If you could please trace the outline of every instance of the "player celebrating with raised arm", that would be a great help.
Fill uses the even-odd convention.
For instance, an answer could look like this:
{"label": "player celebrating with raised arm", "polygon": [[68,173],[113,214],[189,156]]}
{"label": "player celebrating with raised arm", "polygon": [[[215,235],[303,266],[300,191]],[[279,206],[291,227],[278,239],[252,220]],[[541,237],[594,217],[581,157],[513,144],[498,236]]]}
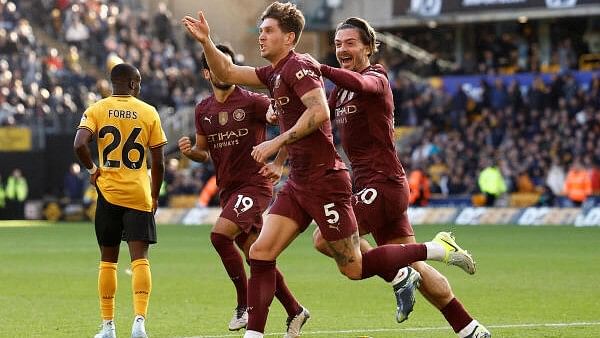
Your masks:
{"label": "player celebrating with raised arm", "polygon": [[[237,66],[216,48],[210,37],[210,29],[201,11],[198,19],[184,17],[183,23],[187,30],[203,45],[208,64],[216,77],[226,82],[268,87],[273,98],[283,133],[254,147],[252,155],[257,162],[262,163],[284,146],[288,149],[291,175],[277,196],[258,238],[250,249],[251,274],[248,290],[249,320],[245,338],[263,337],[269,307],[273,299],[275,290],[276,258],[314,219],[332,251],[340,271],[350,279],[364,279],[377,275],[387,280],[393,280],[399,269],[413,262],[428,259],[444,260],[449,255],[457,265],[472,266],[472,259],[462,251],[453,251],[437,243],[383,246],[371,250],[364,255],[360,251],[357,225],[351,206],[351,186],[349,174],[334,148],[328,109],[319,69],[308,57],[298,54],[294,50],[304,26],[304,16],[292,3],[274,2],[266,8],[261,17],[259,43],[261,55],[272,64],[259,68]],[[307,317],[297,316],[291,320],[286,337],[297,337]]]}
{"label": "player celebrating with raised arm", "polygon": [[[101,313],[103,321],[101,330],[94,338],[116,338],[114,318],[115,298],[117,283],[117,264],[121,239],[127,241],[131,259],[133,301],[135,317],[132,328],[131,338],[147,338],[145,330],[145,321],[152,284],[148,255],[149,245],[157,242],[154,214],[157,207],[159,191],[163,180],[164,168],[163,147],[167,142],[158,113],[155,108],[136,98],[139,94],[141,79],[139,71],[132,65],[124,63],[115,66],[112,70],[110,76],[113,88],[112,95],[93,104],[84,112],[75,137],[74,148],[77,156],[91,175],[90,182],[97,187],[98,195],[95,219],[95,232],[101,255],[98,279],[98,285]],[[94,164],[88,145],[92,137],[96,138],[101,161],[99,167]],[[149,147],[152,158],[151,165],[151,181],[147,172],[146,149]]]}
{"label": "player celebrating with raised arm", "polygon": [[[409,222],[407,213],[409,194],[408,182],[403,168],[397,156],[394,143],[393,104],[392,92],[385,69],[379,64],[371,65],[369,58],[377,49],[374,29],[362,18],[348,18],[337,26],[335,37],[336,57],[343,70],[321,64],[320,69],[324,77],[329,78],[336,86],[329,96],[329,105],[335,114],[335,122],[341,133],[341,143],[353,167],[353,184],[355,193],[353,197],[353,209],[358,221],[360,235],[371,233],[378,245],[416,243],[412,227]],[[419,290],[444,316],[460,337],[492,337],[488,330],[472,318],[453,294],[447,279],[431,266],[424,262],[416,262],[412,265],[419,273],[409,269],[403,278],[395,280],[393,287],[398,296],[397,322],[405,321],[413,307],[414,299],[410,280],[422,278]],[[333,257],[334,253],[329,247],[317,228],[314,234],[315,246],[324,253]],[[436,236],[439,241],[451,241],[450,233],[441,233]]]}
{"label": "player celebrating with raised arm", "polygon": [[[216,175],[219,188],[222,212],[211,232],[211,241],[219,255],[225,268],[237,291],[237,307],[229,324],[229,330],[237,330],[246,327],[248,318],[247,309],[247,280],[242,258],[239,252],[234,246],[234,240],[247,258],[250,246],[256,239],[262,225],[262,215],[270,203],[272,196],[272,182],[261,175],[260,170],[269,172],[274,183],[280,178],[285,156],[280,156],[264,168],[251,157],[251,148],[265,140],[267,118],[266,114],[270,105],[270,99],[264,95],[254,93],[220,81],[215,78],[207,63],[203,55],[201,61],[204,78],[209,81],[214,93],[197,105],[195,118],[196,128],[196,140],[193,146],[189,137],[182,137],[179,141],[179,147],[183,155],[197,162],[205,162],[211,156],[217,171]],[[289,290],[280,271],[276,269],[276,296],[285,308],[290,319],[304,311]],[[229,47],[217,44],[217,49],[224,53],[230,60],[234,60],[234,53]]]}

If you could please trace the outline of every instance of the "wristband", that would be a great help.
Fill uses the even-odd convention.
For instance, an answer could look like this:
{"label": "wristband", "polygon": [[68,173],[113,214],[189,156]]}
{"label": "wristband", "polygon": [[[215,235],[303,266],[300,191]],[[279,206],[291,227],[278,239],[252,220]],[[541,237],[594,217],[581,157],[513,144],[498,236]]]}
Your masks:
{"label": "wristband", "polygon": [[95,174],[98,168],[97,167],[95,164],[96,163],[93,163],[93,167],[91,169],[87,169],[86,167],[86,169],[90,175],[91,175]]}

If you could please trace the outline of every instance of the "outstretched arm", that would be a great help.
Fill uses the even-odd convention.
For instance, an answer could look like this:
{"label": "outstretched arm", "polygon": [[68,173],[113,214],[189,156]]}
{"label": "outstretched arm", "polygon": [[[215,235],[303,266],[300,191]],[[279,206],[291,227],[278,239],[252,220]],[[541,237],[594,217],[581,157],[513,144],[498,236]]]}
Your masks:
{"label": "outstretched arm", "polygon": [[239,84],[257,87],[265,87],[256,74],[254,67],[236,65],[220,51],[216,47],[210,36],[210,29],[202,11],[198,11],[198,19],[186,15],[181,21],[189,34],[202,44],[207,61],[210,68],[219,80],[232,84]]}
{"label": "outstretched arm", "polygon": [[355,92],[362,92],[374,94],[383,92],[383,84],[382,79],[378,78],[378,75],[366,74],[362,74],[349,70],[331,67],[323,64],[319,67],[323,76],[329,79],[337,86]]}
{"label": "outstretched arm", "polygon": [[253,158],[258,162],[263,163],[283,146],[297,141],[317,130],[323,123],[329,119],[329,109],[324,91],[320,86],[307,92],[300,98],[307,109],[304,112],[297,121],[295,125],[284,133],[271,140],[262,143],[254,147],[252,153]]}

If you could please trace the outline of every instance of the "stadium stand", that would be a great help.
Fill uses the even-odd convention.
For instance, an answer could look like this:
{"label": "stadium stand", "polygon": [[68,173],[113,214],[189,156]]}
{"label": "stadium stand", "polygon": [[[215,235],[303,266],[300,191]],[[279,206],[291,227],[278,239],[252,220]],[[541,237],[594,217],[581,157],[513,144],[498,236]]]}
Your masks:
{"label": "stadium stand", "polygon": [[[593,194],[600,194],[600,85],[600,74],[593,71],[596,57],[585,45],[585,36],[568,35],[569,25],[559,24],[552,27],[553,40],[547,53],[542,51],[533,25],[521,25],[515,32],[498,30],[492,23],[477,25],[479,33],[453,69],[439,68],[436,62],[426,64],[383,44],[378,58],[388,68],[394,95],[398,145],[401,160],[407,169],[424,167],[429,177],[433,199],[457,196],[457,200],[472,203],[471,195],[479,193],[476,181],[486,159],[497,159],[511,195],[505,204],[519,206],[564,202],[562,187],[571,163],[578,158],[592,177]],[[0,0],[0,124],[4,126],[23,125],[44,133],[71,133],[86,106],[109,93],[105,70],[118,59],[127,60],[140,69],[144,82],[141,98],[158,107],[169,139],[194,131],[190,122],[193,106],[207,94],[208,87],[197,73],[202,48],[182,34],[167,6],[158,5],[158,10],[150,12],[140,0],[59,0],[55,1],[31,0],[8,1]],[[451,44],[441,43],[456,38],[447,26],[434,29],[414,28],[387,30],[438,59],[456,60],[456,52]],[[182,160],[181,167],[169,181],[169,195],[198,194],[213,172],[211,167],[193,167]],[[324,55],[324,62],[335,63],[334,55]]]}

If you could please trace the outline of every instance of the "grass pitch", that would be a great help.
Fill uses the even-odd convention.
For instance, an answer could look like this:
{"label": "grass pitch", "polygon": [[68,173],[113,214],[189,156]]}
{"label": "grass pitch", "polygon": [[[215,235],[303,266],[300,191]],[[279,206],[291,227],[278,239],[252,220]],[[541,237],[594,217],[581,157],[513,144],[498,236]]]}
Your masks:
{"label": "grass pitch", "polygon": [[[460,244],[475,255],[479,271],[471,277],[457,268],[433,263],[450,281],[456,294],[470,312],[493,331],[495,337],[600,337],[600,228],[489,226],[472,227],[432,225],[416,227],[418,241],[428,241],[438,230],[453,230]],[[96,288],[99,256],[92,225],[88,223],[37,224],[0,222],[0,337],[94,337],[100,321]],[[305,337],[455,337],[443,317],[419,295],[415,309],[407,322],[398,325],[394,320],[395,304],[391,288],[377,278],[359,282],[348,281],[338,273],[334,262],[312,250],[309,231],[298,238],[277,262],[291,288],[301,303],[310,309],[312,317],[305,327]],[[150,259],[153,277],[153,287],[147,324],[150,337],[241,337],[243,333],[229,333],[226,328],[236,301],[234,289],[209,241],[209,227],[159,226],[159,244],[151,248]],[[132,311],[130,276],[124,272],[129,265],[128,249],[123,245],[119,264],[116,321],[118,337],[129,337]],[[282,337],[286,315],[280,304],[274,299],[267,327],[270,337]]]}

